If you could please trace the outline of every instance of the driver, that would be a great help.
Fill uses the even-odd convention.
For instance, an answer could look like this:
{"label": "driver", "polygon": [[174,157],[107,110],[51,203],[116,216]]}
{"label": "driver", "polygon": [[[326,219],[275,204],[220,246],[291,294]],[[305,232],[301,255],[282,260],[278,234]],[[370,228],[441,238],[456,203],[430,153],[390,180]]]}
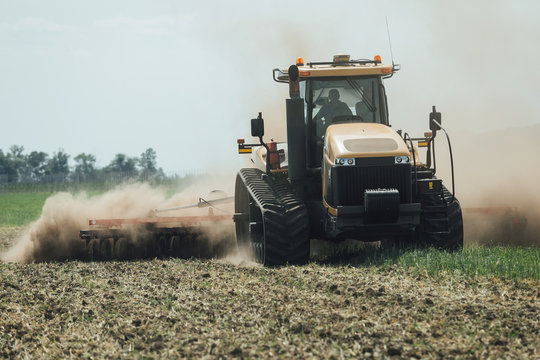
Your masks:
{"label": "driver", "polygon": [[[339,100],[340,94],[337,89],[330,89],[328,96],[329,100],[320,110],[312,120],[314,124],[312,130],[315,136],[311,139],[314,154],[322,154],[323,143],[325,134],[327,128],[332,122],[334,118],[341,116],[352,116],[352,112],[345,102]],[[321,156],[317,155],[312,166],[320,166]]]}
{"label": "driver", "polygon": [[323,117],[326,123],[331,123],[334,117],[343,116],[352,116],[352,112],[345,102],[339,100],[340,96],[338,89],[331,89],[329,92],[329,102],[323,106],[317,114],[315,118],[316,121],[321,120]]}

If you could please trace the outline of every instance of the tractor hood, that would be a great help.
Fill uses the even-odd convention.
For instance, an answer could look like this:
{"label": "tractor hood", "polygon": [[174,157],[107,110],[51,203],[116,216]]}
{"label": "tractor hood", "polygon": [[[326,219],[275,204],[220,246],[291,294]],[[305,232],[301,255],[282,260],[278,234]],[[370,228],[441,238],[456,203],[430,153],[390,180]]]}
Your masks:
{"label": "tractor hood", "polygon": [[347,123],[345,124],[335,124],[328,127],[325,135],[324,154],[328,161],[333,164],[336,158],[358,158],[375,157],[400,156],[409,156],[410,153],[404,141],[395,131],[386,125],[374,123]]}

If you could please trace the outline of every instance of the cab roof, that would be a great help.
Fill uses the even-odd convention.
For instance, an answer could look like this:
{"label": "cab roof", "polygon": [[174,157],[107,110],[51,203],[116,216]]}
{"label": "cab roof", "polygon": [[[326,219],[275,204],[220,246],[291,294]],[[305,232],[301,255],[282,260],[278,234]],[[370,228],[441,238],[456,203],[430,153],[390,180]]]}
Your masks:
{"label": "cab roof", "polygon": [[[297,60],[300,80],[317,77],[332,77],[381,75],[390,77],[398,68],[393,65],[387,65],[381,63],[380,57],[376,56],[374,60],[349,60],[349,55],[343,55],[339,58],[337,54],[332,62],[313,62],[304,64],[303,59],[299,58]],[[274,80],[280,82],[288,82],[289,78],[288,74],[288,70],[277,69],[274,70]]]}

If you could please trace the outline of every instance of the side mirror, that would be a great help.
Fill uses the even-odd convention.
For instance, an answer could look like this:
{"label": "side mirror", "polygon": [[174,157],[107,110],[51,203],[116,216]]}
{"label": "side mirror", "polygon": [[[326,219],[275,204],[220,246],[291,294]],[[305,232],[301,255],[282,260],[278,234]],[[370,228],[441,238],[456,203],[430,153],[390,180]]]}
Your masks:
{"label": "side mirror", "polygon": [[432,111],[429,116],[429,127],[432,132],[433,132],[434,136],[436,132],[441,129],[442,124],[442,120],[441,113],[436,111],[436,107],[434,106],[433,105],[432,110]]}
{"label": "side mirror", "polygon": [[257,118],[253,119],[251,119],[251,132],[252,136],[261,138],[264,134],[264,121],[262,117],[262,113],[260,111],[259,114]]}

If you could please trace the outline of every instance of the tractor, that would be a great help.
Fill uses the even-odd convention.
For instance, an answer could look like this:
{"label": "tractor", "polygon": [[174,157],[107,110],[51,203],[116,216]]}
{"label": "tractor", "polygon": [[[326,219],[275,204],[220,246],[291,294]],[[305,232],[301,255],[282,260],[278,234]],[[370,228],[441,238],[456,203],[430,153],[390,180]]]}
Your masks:
{"label": "tractor", "polygon": [[[384,65],[378,55],[372,59],[351,60],[349,55],[335,55],[333,61],[305,63],[301,57],[287,69],[273,69],[273,78],[276,82],[289,84],[289,96],[286,100],[286,117],[287,143],[264,142],[264,121],[261,113],[251,121],[251,135],[259,141],[248,145],[243,138],[238,140],[238,152],[250,154],[254,167],[241,169],[236,176],[234,221],[238,248],[263,265],[303,264],[310,260],[310,239],[320,239],[337,242],[347,239],[366,241],[380,241],[398,246],[427,246],[453,251],[461,249],[463,245],[463,224],[461,206],[455,195],[453,160],[449,136],[442,126],[441,114],[434,105],[429,115],[429,131],[416,138],[401,130],[394,130],[390,123],[387,98],[383,80],[392,77],[399,69],[399,65]],[[439,131],[444,131],[450,151],[452,182],[451,191],[436,177],[435,138]],[[424,148],[425,160],[421,161],[419,148]]]}

